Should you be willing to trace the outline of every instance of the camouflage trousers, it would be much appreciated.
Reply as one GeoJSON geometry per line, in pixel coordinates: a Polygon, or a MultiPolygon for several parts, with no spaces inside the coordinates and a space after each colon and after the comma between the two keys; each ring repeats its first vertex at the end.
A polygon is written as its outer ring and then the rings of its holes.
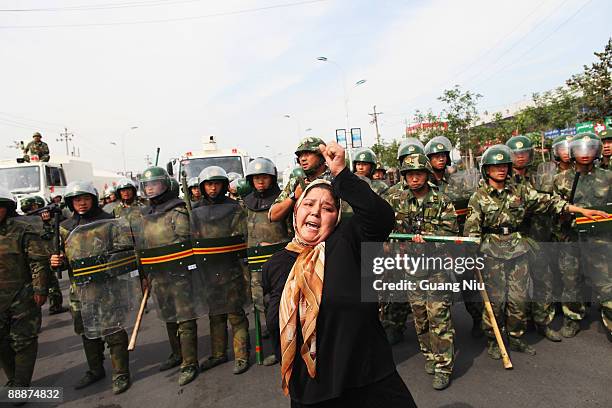
{"type": "Polygon", "coordinates": [[[0,363],[9,381],[13,386],[24,387],[30,386],[38,350],[38,330],[41,320],[41,309],[34,303],[32,285],[26,285],[17,294],[8,308],[0,313],[0,363]]]}
{"type": "Polygon", "coordinates": [[[54,272],[51,272],[49,282],[49,293],[48,291],[49,309],[51,311],[57,311],[62,308],[63,298],[59,283],[57,276],[54,272]]]}
{"type": "Polygon", "coordinates": [[[197,335],[197,322],[195,319],[181,322],[167,322],[166,326],[172,351],[175,356],[180,356],[182,361],[181,367],[193,366],[197,366],[198,362],[197,335]]]}
{"type": "Polygon", "coordinates": [[[90,339],[84,335],[85,330],[81,313],[81,304],[72,285],[70,286],[70,307],[75,333],[81,336],[86,359],[89,370],[95,373],[99,373],[103,371],[104,352],[105,342],[109,350],[113,372],[113,380],[121,375],[129,374],[129,354],[127,349],[128,345],[128,337],[127,332],[123,329],[100,338],[90,339]]]}
{"type": "MultiPolygon", "coordinates": [[[[519,338],[525,333],[527,320],[527,304],[529,299],[528,290],[530,283],[528,255],[523,255],[507,260],[489,257],[485,258],[485,266],[483,272],[483,279],[499,329],[505,327],[511,337],[519,338]]],[[[483,329],[489,338],[494,338],[493,323],[484,309],[483,314],[483,329]]]]}
{"type": "Polygon", "coordinates": [[[249,322],[243,309],[239,309],[238,311],[231,313],[215,315],[209,316],[211,339],[211,345],[212,357],[216,357],[227,356],[228,341],[227,320],[231,323],[233,334],[233,348],[236,359],[248,360],[250,351],[250,341],[248,329],[249,327],[249,322]]]}
{"type": "Polygon", "coordinates": [[[251,278],[251,294],[255,310],[261,312],[265,312],[264,301],[263,289],[262,284],[262,271],[261,270],[257,271],[251,271],[250,280],[251,278]]]}
{"type": "MultiPolygon", "coordinates": [[[[454,340],[455,332],[451,318],[452,297],[450,292],[416,289],[408,292],[409,301],[412,309],[415,327],[421,351],[428,361],[434,362],[435,372],[440,373],[451,374],[454,363],[454,340]]],[[[444,273],[436,273],[427,278],[431,282],[442,282],[449,281],[444,273]]]]}
{"type": "Polygon", "coordinates": [[[389,302],[381,305],[381,321],[383,328],[396,330],[400,333],[403,333],[406,327],[406,321],[409,315],[412,311],[411,306],[409,302],[389,302]]]}
{"type": "Polygon", "coordinates": [[[533,301],[528,304],[528,309],[535,324],[543,326],[548,326],[553,320],[555,316],[555,308],[553,300],[553,288],[554,278],[553,269],[550,264],[550,260],[547,256],[547,251],[540,251],[536,254],[531,252],[529,258],[529,270],[533,285],[533,301]]]}
{"type": "Polygon", "coordinates": [[[608,331],[612,333],[612,271],[610,267],[610,254],[611,246],[609,242],[593,241],[567,244],[561,254],[559,262],[563,275],[563,312],[565,317],[572,320],[581,320],[585,317],[586,307],[585,300],[591,299],[600,305],[602,322],[608,331]],[[592,297],[588,298],[585,293],[585,281],[588,276],[593,290],[592,297]]]}

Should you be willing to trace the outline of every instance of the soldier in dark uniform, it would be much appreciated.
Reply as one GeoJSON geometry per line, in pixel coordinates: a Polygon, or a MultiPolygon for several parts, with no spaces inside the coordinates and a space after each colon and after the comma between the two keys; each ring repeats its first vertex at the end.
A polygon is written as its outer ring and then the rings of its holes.
{"type": "MultiPolygon", "coordinates": [[[[131,385],[129,369],[128,340],[127,332],[123,329],[106,336],[92,339],[85,336],[85,329],[81,312],[81,303],[77,291],[76,285],[72,282],[70,290],[70,304],[73,320],[75,333],[81,336],[88,366],[88,370],[75,386],[75,389],[80,389],[88,386],[104,378],[106,374],[103,366],[105,342],[110,351],[113,372],[112,385],[113,393],[118,394],[126,391],[131,385]]],[[[98,205],[98,195],[97,191],[91,182],[76,181],[69,184],[66,188],[65,200],[68,206],[73,212],[73,216],[60,224],[60,234],[62,239],[65,244],[70,233],[79,226],[88,224],[101,220],[113,219],[113,216],[103,211],[98,205]]],[[[50,259],[52,268],[67,267],[72,277],[68,258],[64,254],[53,254],[50,259]]]]}
{"type": "Polygon", "coordinates": [[[41,306],[45,303],[47,296],[47,281],[50,273],[48,259],[49,255],[39,233],[33,229],[29,222],[20,220],[15,211],[17,204],[10,192],[0,186],[0,259],[0,330],[0,363],[8,379],[7,387],[29,387],[33,373],[38,349],[38,329],[41,323],[41,306]]]}
{"type": "MultiPolygon", "coordinates": [[[[272,222],[268,220],[268,210],[281,191],[277,183],[277,170],[273,162],[267,158],[259,157],[250,162],[246,174],[246,178],[253,191],[244,198],[244,204],[247,210],[248,245],[250,249],[263,246],[271,246],[290,241],[290,234],[287,224],[284,220],[279,222],[272,222]]],[[[258,312],[265,313],[263,279],[261,271],[251,272],[251,288],[254,305],[258,312]]],[[[278,326],[268,327],[274,345],[279,344],[278,326]]],[[[273,365],[278,361],[276,355],[272,354],[263,361],[264,365],[273,365]]]]}

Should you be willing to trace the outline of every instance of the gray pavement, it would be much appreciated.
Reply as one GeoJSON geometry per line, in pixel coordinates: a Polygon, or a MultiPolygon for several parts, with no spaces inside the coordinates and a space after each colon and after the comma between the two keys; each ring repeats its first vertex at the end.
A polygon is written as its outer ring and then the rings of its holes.
{"type": "MultiPolygon", "coordinates": [[[[484,339],[474,340],[470,337],[471,319],[461,304],[456,304],[453,310],[457,336],[457,359],[451,387],[443,391],[434,391],[431,386],[432,377],[424,373],[424,359],[419,352],[413,326],[409,324],[405,341],[394,347],[394,354],[399,372],[420,407],[466,408],[471,407],[612,407],[610,384],[612,376],[612,345],[602,332],[595,308],[591,308],[582,330],[576,338],[553,344],[531,331],[526,338],[537,349],[537,355],[532,357],[516,353],[511,354],[514,370],[504,370],[500,361],[494,361],[487,357],[484,339]]],[[[178,369],[162,372],[158,372],[158,364],[167,357],[169,350],[164,326],[157,318],[151,301],[149,313],[145,315],[136,350],[130,356],[133,385],[126,393],[118,396],[112,395],[110,382],[111,370],[109,358],[105,361],[107,378],[83,390],[75,391],[72,386],[86,370],[80,338],[74,334],[69,312],[49,317],[46,305],[43,309],[43,330],[41,334],[38,360],[33,381],[34,386],[64,386],[64,403],[60,406],[105,408],[136,407],[152,408],[163,407],[208,407],[213,408],[234,407],[289,407],[289,400],[281,393],[279,367],[252,366],[245,374],[238,376],[232,374],[232,361],[202,374],[192,383],[184,387],[178,387],[178,369]]],[[[208,318],[198,320],[200,360],[210,352],[208,318]]],[[[7,380],[1,372],[0,380],[3,384],[7,380]]],[[[264,349],[270,351],[270,344],[265,342],[264,349]]],[[[251,338],[254,343],[254,335],[251,323],[251,338]]],[[[31,403],[26,406],[45,406],[31,403]]],[[[62,286],[68,285],[64,279],[62,286]]]]}

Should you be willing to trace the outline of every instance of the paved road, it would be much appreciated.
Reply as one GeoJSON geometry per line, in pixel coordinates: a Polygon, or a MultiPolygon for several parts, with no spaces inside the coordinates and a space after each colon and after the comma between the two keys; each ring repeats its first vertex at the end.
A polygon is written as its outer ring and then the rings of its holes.
{"type": "MultiPolygon", "coordinates": [[[[431,377],[423,373],[424,359],[419,353],[412,324],[408,328],[406,340],[393,349],[399,372],[407,384],[420,407],[466,408],[471,407],[612,407],[610,384],[612,376],[612,346],[602,332],[594,310],[591,311],[578,337],[554,345],[531,332],[526,337],[534,345],[538,354],[532,357],[514,353],[511,357],[515,368],[509,371],[503,369],[500,362],[487,358],[484,340],[472,341],[469,332],[472,322],[460,303],[453,309],[457,335],[457,361],[451,387],[441,392],[431,389],[431,377]]],[[[133,385],[125,394],[114,396],[110,390],[110,360],[106,360],[107,375],[106,379],[83,390],[75,391],[72,386],[86,370],[85,362],[80,340],[73,332],[69,313],[49,317],[46,305],[43,310],[43,331],[40,336],[39,358],[34,375],[33,386],[64,386],[64,407],[128,408],[187,407],[232,408],[241,407],[264,408],[288,407],[289,403],[280,390],[279,366],[270,367],[254,366],[240,377],[232,374],[232,363],[227,363],[201,375],[191,384],[181,389],[178,385],[178,369],[160,373],[157,366],[169,353],[164,326],[158,320],[153,310],[145,316],[137,348],[130,356],[133,385]]],[[[204,318],[199,321],[199,343],[201,360],[210,351],[208,320],[204,318]]],[[[0,381],[6,382],[3,372],[0,381]]]]}

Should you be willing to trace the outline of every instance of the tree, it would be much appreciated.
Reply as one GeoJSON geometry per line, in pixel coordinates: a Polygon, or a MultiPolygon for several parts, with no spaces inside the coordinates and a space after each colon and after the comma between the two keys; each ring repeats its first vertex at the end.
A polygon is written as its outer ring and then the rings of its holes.
{"type": "Polygon", "coordinates": [[[598,58],[598,62],[592,63],[590,67],[585,65],[583,73],[572,76],[566,83],[572,90],[577,91],[582,95],[584,105],[580,112],[579,120],[600,120],[609,115],[612,115],[612,38],[610,38],[603,52],[595,52],[594,55],[598,58]]]}
{"type": "Polygon", "coordinates": [[[381,162],[386,168],[393,167],[397,167],[397,152],[399,147],[399,143],[396,139],[389,143],[387,143],[381,138],[381,143],[372,145],[372,149],[375,153],[379,162],[381,162]]]}
{"type": "Polygon", "coordinates": [[[452,89],[448,90],[444,90],[443,95],[437,98],[446,104],[446,108],[442,109],[448,123],[447,137],[455,144],[459,140],[462,152],[468,152],[472,157],[472,146],[478,145],[478,140],[474,139],[470,132],[470,128],[479,120],[478,113],[476,106],[477,102],[483,95],[468,91],[463,92],[458,84],[452,89]]]}

